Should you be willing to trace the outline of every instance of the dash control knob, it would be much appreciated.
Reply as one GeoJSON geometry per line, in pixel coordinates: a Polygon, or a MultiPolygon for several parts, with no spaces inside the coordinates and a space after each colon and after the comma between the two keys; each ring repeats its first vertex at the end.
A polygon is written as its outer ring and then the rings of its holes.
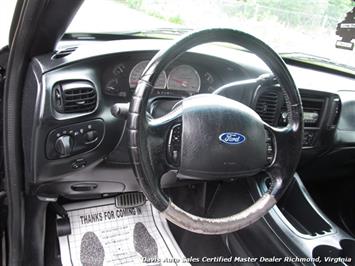
{"type": "Polygon", "coordinates": [[[70,155],[71,154],[74,142],[72,136],[68,135],[64,135],[57,138],[57,139],[55,143],[55,149],[57,153],[61,155],[61,157],[65,157],[70,155]]]}
{"type": "Polygon", "coordinates": [[[85,134],[85,138],[87,143],[91,143],[95,142],[98,138],[98,135],[96,130],[91,130],[89,131],[85,134]]]}

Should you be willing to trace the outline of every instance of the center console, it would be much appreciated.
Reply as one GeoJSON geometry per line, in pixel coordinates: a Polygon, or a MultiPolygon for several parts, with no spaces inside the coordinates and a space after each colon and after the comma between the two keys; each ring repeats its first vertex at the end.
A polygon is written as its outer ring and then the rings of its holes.
{"type": "MultiPolygon", "coordinates": [[[[355,240],[349,235],[327,218],[317,206],[308,193],[299,176],[295,174],[293,183],[285,194],[275,207],[270,210],[269,214],[265,218],[268,222],[270,226],[277,234],[280,239],[290,247],[296,247],[304,257],[313,258],[315,259],[319,257],[322,262],[313,261],[316,264],[324,264],[327,257],[336,258],[342,258],[339,260],[331,262],[336,265],[353,265],[355,258],[355,240]]],[[[257,190],[260,195],[266,192],[270,183],[269,179],[264,177],[260,179],[257,185],[257,190]]]]}

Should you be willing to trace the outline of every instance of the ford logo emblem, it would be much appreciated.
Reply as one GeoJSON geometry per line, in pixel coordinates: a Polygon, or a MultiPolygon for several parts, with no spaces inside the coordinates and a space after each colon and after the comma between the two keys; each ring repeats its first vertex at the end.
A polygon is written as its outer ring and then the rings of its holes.
{"type": "Polygon", "coordinates": [[[246,139],[247,138],[243,135],[239,133],[235,132],[226,132],[219,135],[219,140],[224,143],[229,144],[239,144],[243,143],[246,139]]]}

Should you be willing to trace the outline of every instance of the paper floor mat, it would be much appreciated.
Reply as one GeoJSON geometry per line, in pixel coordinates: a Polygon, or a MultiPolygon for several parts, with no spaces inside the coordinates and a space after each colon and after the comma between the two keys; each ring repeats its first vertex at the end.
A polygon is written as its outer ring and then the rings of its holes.
{"type": "Polygon", "coordinates": [[[159,212],[148,202],[144,205],[139,207],[124,209],[120,209],[115,206],[114,198],[64,205],[70,219],[71,229],[71,234],[66,236],[59,237],[61,256],[63,266],[72,265],[83,265],[88,266],[105,265],[109,266],[114,265],[190,265],[182,262],[183,255],[167,227],[166,221],[160,217],[159,212]]]}

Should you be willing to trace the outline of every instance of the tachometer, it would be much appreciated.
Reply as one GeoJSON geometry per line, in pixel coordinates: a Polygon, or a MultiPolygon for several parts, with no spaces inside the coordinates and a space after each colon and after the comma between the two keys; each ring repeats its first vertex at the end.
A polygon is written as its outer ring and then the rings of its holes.
{"type": "MultiPolygon", "coordinates": [[[[150,62],[147,60],[143,61],[142,61],[135,65],[131,71],[129,77],[129,84],[130,88],[136,88],[136,87],[141,76],[144,70],[148,64],[150,62]]],[[[166,86],[166,74],[164,70],[163,72],[161,72],[157,80],[154,85],[154,88],[159,89],[164,89],[166,86]]]]}
{"type": "Polygon", "coordinates": [[[198,73],[192,66],[186,65],[181,65],[174,67],[171,71],[168,78],[167,85],[168,89],[173,90],[180,90],[192,92],[198,92],[200,88],[201,81],[200,77],[198,73]]]}

